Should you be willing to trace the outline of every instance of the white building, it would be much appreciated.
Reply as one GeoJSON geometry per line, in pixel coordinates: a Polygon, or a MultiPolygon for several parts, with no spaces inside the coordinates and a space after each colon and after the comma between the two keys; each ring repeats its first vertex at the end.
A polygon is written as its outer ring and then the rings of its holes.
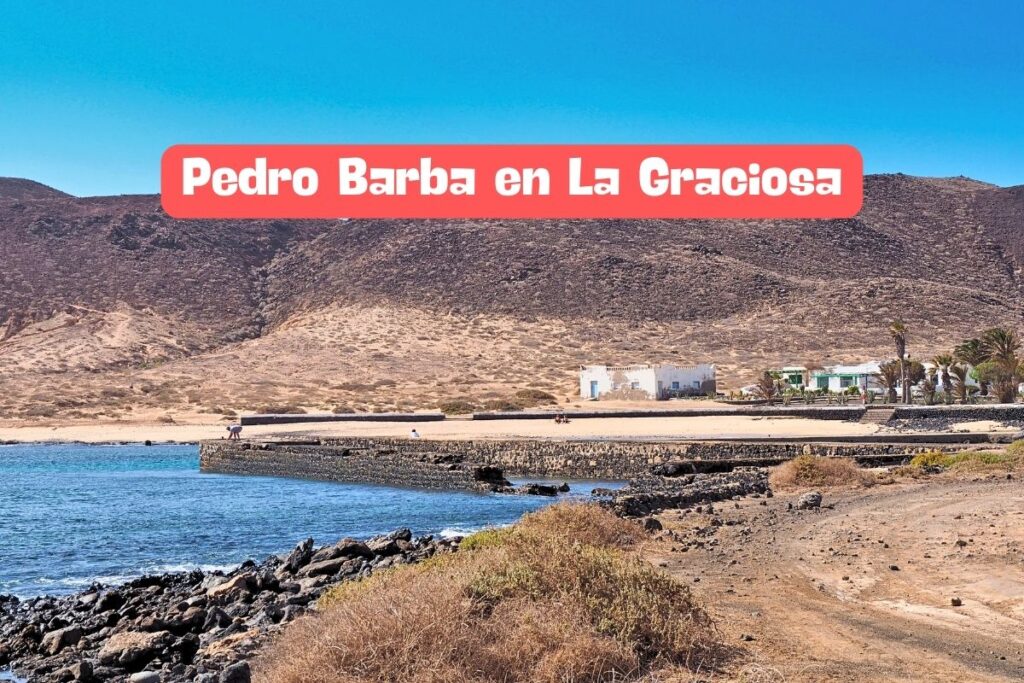
{"type": "Polygon", "coordinates": [[[838,365],[812,372],[809,388],[829,391],[834,393],[847,392],[850,387],[856,387],[863,393],[869,389],[874,393],[880,393],[884,390],[878,378],[880,363],[873,361],[855,365],[838,365]]]}
{"type": "Polygon", "coordinates": [[[613,366],[600,365],[580,366],[580,397],[586,399],[610,398],[614,397],[629,398],[664,399],[676,396],[696,396],[715,391],[715,367],[712,363],[682,366],[641,364],[637,365],[613,366]]]}

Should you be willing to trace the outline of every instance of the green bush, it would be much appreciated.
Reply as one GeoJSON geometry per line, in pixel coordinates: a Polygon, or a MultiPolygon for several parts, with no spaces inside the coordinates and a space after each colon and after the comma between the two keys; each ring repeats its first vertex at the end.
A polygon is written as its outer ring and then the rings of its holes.
{"type": "Polygon", "coordinates": [[[940,451],[934,450],[918,454],[913,457],[910,463],[911,467],[937,467],[948,468],[954,462],[950,454],[940,451]]]}

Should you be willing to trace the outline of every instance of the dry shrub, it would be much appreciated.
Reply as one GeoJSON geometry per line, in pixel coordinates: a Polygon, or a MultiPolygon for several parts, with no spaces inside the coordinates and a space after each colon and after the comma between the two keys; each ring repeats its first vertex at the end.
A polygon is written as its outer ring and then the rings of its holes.
{"type": "Polygon", "coordinates": [[[456,415],[467,414],[475,412],[479,407],[476,403],[469,399],[465,399],[459,398],[440,401],[437,405],[437,409],[446,415],[456,415]]]}
{"type": "Polygon", "coordinates": [[[876,476],[860,468],[854,460],[847,458],[801,455],[772,469],[769,480],[773,489],[789,490],[807,487],[870,486],[876,483],[876,476]]]}
{"type": "Polygon", "coordinates": [[[281,415],[306,414],[306,410],[297,405],[291,404],[269,404],[258,407],[254,412],[258,414],[281,415]]]}
{"type": "Polygon", "coordinates": [[[1017,441],[1008,446],[1004,451],[962,451],[954,453],[947,453],[939,451],[930,451],[918,454],[910,461],[910,468],[920,470],[927,467],[936,467],[955,472],[978,473],[989,471],[1010,471],[1018,469],[1024,466],[1024,441],[1017,441]]]}
{"type": "Polygon", "coordinates": [[[484,402],[481,407],[486,411],[501,412],[517,412],[522,411],[524,407],[521,403],[504,399],[493,399],[484,402]]]}
{"type": "Polygon", "coordinates": [[[559,503],[525,515],[514,528],[520,534],[527,534],[554,539],[569,543],[578,543],[602,547],[609,547],[622,549],[631,547],[647,536],[639,525],[593,505],[577,503],[559,503]]]}
{"type": "Polygon", "coordinates": [[[623,548],[637,542],[636,527],[595,506],[559,505],[530,515],[510,531],[488,532],[488,542],[475,545],[475,549],[382,573],[332,592],[318,615],[295,621],[256,664],[256,680],[262,683],[442,683],[467,681],[488,682],[586,683],[637,680],[659,666],[706,665],[714,646],[712,622],[685,586],[623,548]]]}
{"type": "Polygon", "coordinates": [[[1018,460],[1024,460],[1024,439],[1015,441],[1014,441],[1014,442],[1007,446],[1006,451],[1007,455],[1018,460]]]}
{"type": "Polygon", "coordinates": [[[550,393],[539,389],[528,388],[522,389],[516,392],[515,397],[518,403],[523,407],[535,407],[541,405],[557,404],[557,398],[550,393]]]}

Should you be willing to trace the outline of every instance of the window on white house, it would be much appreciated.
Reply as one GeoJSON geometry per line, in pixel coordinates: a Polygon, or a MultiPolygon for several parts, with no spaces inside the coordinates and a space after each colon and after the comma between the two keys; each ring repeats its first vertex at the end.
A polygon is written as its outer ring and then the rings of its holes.
{"type": "Polygon", "coordinates": [[[631,384],[631,388],[635,390],[640,388],[640,383],[637,381],[633,381],[631,384]]]}
{"type": "Polygon", "coordinates": [[[677,381],[673,381],[671,384],[671,389],[676,390],[680,389],[680,383],[677,381]]]}

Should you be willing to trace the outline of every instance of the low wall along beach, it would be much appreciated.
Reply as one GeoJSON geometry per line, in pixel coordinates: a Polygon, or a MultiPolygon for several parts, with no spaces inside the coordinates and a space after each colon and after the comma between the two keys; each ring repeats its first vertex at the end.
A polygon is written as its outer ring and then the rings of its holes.
{"type": "MultiPolygon", "coordinates": [[[[494,474],[477,471],[482,467],[499,468],[503,475],[606,480],[624,480],[648,475],[656,465],[682,461],[698,463],[697,471],[720,471],[724,465],[771,465],[802,454],[854,457],[864,461],[897,462],[932,445],[909,443],[863,443],[859,444],[771,442],[634,442],[513,440],[433,440],[345,438],[298,442],[271,442],[263,443],[212,441],[201,443],[201,470],[209,472],[307,478],[331,481],[395,485],[434,489],[487,490],[494,474]]],[[[960,444],[944,446],[958,448],[960,444]]]]}

